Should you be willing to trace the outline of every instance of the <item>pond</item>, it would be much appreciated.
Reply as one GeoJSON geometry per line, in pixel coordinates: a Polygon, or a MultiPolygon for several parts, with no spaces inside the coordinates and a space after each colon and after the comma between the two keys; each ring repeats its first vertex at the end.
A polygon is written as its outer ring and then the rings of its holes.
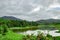
{"type": "Polygon", "coordinates": [[[27,30],[29,31],[22,32],[18,32],[16,33],[27,35],[27,34],[31,35],[32,34],[37,36],[38,32],[43,33],[43,35],[47,36],[45,35],[49,34],[53,36],[60,36],[60,33],[57,33],[55,32],[60,30],[27,30]]]}

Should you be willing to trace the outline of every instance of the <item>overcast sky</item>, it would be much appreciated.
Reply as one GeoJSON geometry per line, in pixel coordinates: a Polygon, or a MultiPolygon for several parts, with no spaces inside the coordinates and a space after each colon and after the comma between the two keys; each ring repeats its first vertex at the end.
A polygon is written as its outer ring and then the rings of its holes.
{"type": "Polygon", "coordinates": [[[26,20],[33,21],[44,19],[48,19],[52,18],[55,19],[60,19],[60,0],[0,0],[0,16],[12,16],[22,19],[26,20]]]}

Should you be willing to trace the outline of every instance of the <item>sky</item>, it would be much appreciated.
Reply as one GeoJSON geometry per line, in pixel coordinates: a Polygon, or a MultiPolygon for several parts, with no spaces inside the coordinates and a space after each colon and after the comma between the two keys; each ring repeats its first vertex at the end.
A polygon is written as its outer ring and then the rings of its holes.
{"type": "Polygon", "coordinates": [[[12,16],[16,17],[20,19],[31,21],[35,21],[45,19],[60,19],[60,0],[0,0],[0,17],[5,16],[12,16]]]}

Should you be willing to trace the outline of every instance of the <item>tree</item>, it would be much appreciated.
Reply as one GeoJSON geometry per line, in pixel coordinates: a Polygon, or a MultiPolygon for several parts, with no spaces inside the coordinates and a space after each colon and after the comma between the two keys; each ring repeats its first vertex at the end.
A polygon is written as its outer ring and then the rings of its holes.
{"type": "Polygon", "coordinates": [[[0,34],[5,35],[8,30],[8,28],[6,24],[2,24],[0,27],[0,34]]]}

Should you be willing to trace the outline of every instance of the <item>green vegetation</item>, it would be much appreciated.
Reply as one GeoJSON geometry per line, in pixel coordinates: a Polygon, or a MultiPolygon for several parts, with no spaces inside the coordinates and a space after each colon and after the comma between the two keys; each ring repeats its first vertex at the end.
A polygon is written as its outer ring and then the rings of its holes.
{"type": "MultiPolygon", "coordinates": [[[[29,35],[17,34],[13,32],[16,32],[21,31],[19,32],[23,31],[30,30],[42,29],[46,29],[51,30],[56,29],[60,30],[60,23],[44,23],[32,22],[34,21],[31,22],[23,20],[12,20],[0,18],[0,40],[60,40],[60,36],[58,37],[52,37],[51,35],[47,34],[47,36],[44,36],[43,33],[38,33],[38,35],[36,36],[32,34],[33,35],[29,35]]],[[[60,32],[60,31],[59,30],[59,32],[60,32]]]]}
{"type": "Polygon", "coordinates": [[[31,21],[20,20],[16,20],[6,19],[0,18],[0,25],[4,25],[3,24],[7,26],[8,28],[12,28],[13,26],[13,28],[17,27],[20,28],[18,27],[22,28],[26,28],[25,27],[31,28],[29,27],[34,28],[34,27],[37,28],[48,28],[46,29],[50,28],[48,29],[52,28],[56,29],[60,29],[60,22],[51,22],[53,23],[47,22],[35,22],[33,21],[29,22],[31,21]]]}
{"type": "Polygon", "coordinates": [[[32,26],[37,26],[39,24],[37,23],[32,21],[32,22],[27,21],[23,20],[13,20],[0,18],[0,25],[4,24],[8,26],[9,28],[12,27],[21,27],[32,26]]]}
{"type": "Polygon", "coordinates": [[[6,31],[6,35],[1,35],[0,33],[0,40],[60,40],[60,37],[52,37],[51,35],[47,34],[47,36],[45,36],[41,33],[40,33],[36,36],[32,34],[33,35],[29,35],[17,34],[11,31],[8,31],[7,33],[6,31]]]}
{"type": "Polygon", "coordinates": [[[0,40],[23,40],[24,35],[20,34],[21,35],[17,34],[14,33],[10,31],[5,34],[7,35],[0,35],[0,40]]]}
{"type": "Polygon", "coordinates": [[[57,31],[56,32],[56,33],[60,33],[60,30],[59,30],[57,31]]]}

